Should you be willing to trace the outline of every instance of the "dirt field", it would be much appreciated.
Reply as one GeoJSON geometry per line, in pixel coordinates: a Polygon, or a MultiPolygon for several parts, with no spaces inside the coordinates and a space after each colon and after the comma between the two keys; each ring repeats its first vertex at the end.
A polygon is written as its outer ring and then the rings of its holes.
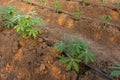
{"type": "MultiPolygon", "coordinates": [[[[26,2],[21,2],[21,0],[0,0],[0,5],[11,5],[20,9],[26,13],[31,12],[29,11],[34,10],[38,12],[39,16],[40,17],[44,19],[46,25],[42,28],[43,33],[39,36],[42,36],[43,38],[38,38],[36,39],[28,38],[28,37],[24,39],[12,29],[1,29],[0,32],[0,80],[109,80],[98,74],[90,69],[87,70],[81,65],[80,64],[81,70],[80,74],[74,71],[65,71],[65,64],[64,66],[61,62],[60,63],[58,58],[60,55],[55,51],[54,51],[53,47],[49,46],[47,42],[55,42],[67,36],[71,36],[72,35],[76,36],[80,39],[87,41],[90,45],[90,47],[95,54],[96,56],[95,63],[90,65],[95,67],[99,69],[103,72],[109,75],[111,71],[109,67],[113,65],[120,64],[120,26],[119,28],[114,26],[107,26],[101,23],[98,22],[102,21],[99,16],[103,15],[108,14],[112,16],[112,18],[111,22],[115,24],[120,25],[120,7],[117,7],[113,6],[114,3],[119,1],[120,2],[119,0],[107,0],[106,4],[102,4],[101,5],[100,0],[90,0],[88,5],[84,5],[84,4],[78,1],[60,0],[63,6],[62,6],[64,10],[73,13],[77,6],[81,11],[81,15],[88,18],[94,19],[93,21],[91,20],[79,19],[81,20],[74,20],[70,15],[63,13],[59,14],[55,12],[45,8],[41,8],[37,6],[25,3],[26,2]],[[119,10],[114,10],[110,8],[114,8],[118,9],[119,10]],[[105,5],[111,7],[109,8],[104,6],[105,5]],[[42,39],[45,38],[46,42],[42,39]]],[[[52,7],[52,2],[55,0],[51,0],[46,3],[47,6],[52,7]]],[[[33,0],[33,2],[35,2],[39,3],[38,0],[33,0]]],[[[115,80],[117,80],[116,77],[115,80]]]]}

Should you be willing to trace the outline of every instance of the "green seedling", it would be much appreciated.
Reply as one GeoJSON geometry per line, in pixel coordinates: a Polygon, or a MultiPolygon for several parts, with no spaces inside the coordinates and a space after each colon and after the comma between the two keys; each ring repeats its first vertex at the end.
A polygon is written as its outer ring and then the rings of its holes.
{"type": "Polygon", "coordinates": [[[34,16],[38,15],[36,11],[32,10],[34,11],[29,12],[28,15],[34,16]]]}
{"type": "Polygon", "coordinates": [[[79,9],[74,12],[74,16],[75,20],[79,20],[80,19],[81,11],[79,9]]]}
{"type": "Polygon", "coordinates": [[[104,4],[106,1],[107,0],[102,0],[100,1],[104,4]]]}
{"type": "Polygon", "coordinates": [[[83,0],[83,3],[86,4],[88,3],[88,0],[83,0]]]}
{"type": "Polygon", "coordinates": [[[53,4],[57,13],[61,13],[62,11],[62,6],[60,2],[56,0],[53,4]]]}
{"type": "Polygon", "coordinates": [[[101,19],[105,20],[108,25],[109,25],[113,24],[110,22],[112,19],[113,18],[109,15],[104,15],[100,17],[102,18],[101,19]]]}
{"type": "Polygon", "coordinates": [[[31,2],[33,1],[31,0],[26,0],[26,2],[30,3],[31,2]]]}
{"type": "Polygon", "coordinates": [[[113,76],[120,76],[120,65],[115,65],[117,66],[109,67],[114,70],[110,75],[113,76]]]}
{"type": "Polygon", "coordinates": [[[119,3],[115,3],[114,5],[116,6],[120,6],[120,1],[119,3]]]}
{"type": "Polygon", "coordinates": [[[12,20],[12,21],[17,23],[17,24],[14,28],[17,32],[21,33],[23,37],[30,36],[34,38],[36,38],[38,34],[38,28],[33,27],[36,25],[43,26],[44,24],[43,20],[40,18],[35,18],[29,15],[17,15],[13,17],[12,20]]]}
{"type": "Polygon", "coordinates": [[[113,18],[109,15],[105,15],[101,16],[102,19],[107,20],[107,21],[112,19],[113,18]]]}
{"type": "Polygon", "coordinates": [[[88,62],[94,62],[94,56],[95,58],[94,53],[87,47],[89,46],[88,43],[82,40],[75,39],[71,38],[65,38],[67,39],[62,39],[64,40],[60,41],[54,45],[54,48],[61,53],[64,52],[65,54],[66,55],[62,55],[60,58],[60,61],[67,64],[66,69],[67,70],[73,69],[78,72],[79,72],[79,63],[83,61],[85,61],[86,65],[88,62]]]}
{"type": "Polygon", "coordinates": [[[39,0],[39,1],[44,4],[49,0],[39,0]]]}

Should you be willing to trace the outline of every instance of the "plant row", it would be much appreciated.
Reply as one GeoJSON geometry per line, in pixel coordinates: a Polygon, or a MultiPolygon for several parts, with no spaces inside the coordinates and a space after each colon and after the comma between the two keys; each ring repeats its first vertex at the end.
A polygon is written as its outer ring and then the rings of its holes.
{"type": "MultiPolygon", "coordinates": [[[[48,7],[47,8],[46,4],[48,0],[40,0],[40,1],[42,5],[38,4],[34,2],[31,1],[33,0],[28,0],[26,1],[25,2],[33,4],[38,6],[42,8],[46,8],[50,10],[55,11],[58,13],[64,13],[68,15],[73,16],[71,17],[75,20],[87,20],[92,22],[92,21],[96,22],[97,20],[97,23],[102,24],[104,24],[106,26],[113,26],[119,30],[120,30],[120,26],[117,24],[112,23],[112,16],[108,14],[107,14],[102,15],[98,18],[102,20],[98,20],[87,17],[85,17],[81,15],[82,11],[78,8],[77,7],[75,11],[71,13],[67,11],[65,11],[62,9],[62,5],[59,0],[54,1],[53,4],[54,8],[48,7]]],[[[23,1],[25,0],[21,0],[23,1]]]]}
{"type": "Polygon", "coordinates": [[[44,21],[40,18],[35,17],[36,13],[37,12],[33,11],[27,14],[25,14],[21,11],[11,6],[0,6],[0,21],[2,26],[5,27],[9,28],[12,27],[16,30],[16,32],[20,33],[23,37],[30,36],[34,38],[36,38],[39,32],[39,30],[36,26],[35,28],[35,24],[37,26],[42,26],[44,25],[44,21]]]}
{"type": "MultiPolygon", "coordinates": [[[[0,6],[0,20],[1,26],[9,28],[13,27],[13,29],[17,30],[15,31],[22,35],[23,39],[24,38],[27,36],[29,36],[33,38],[37,38],[38,33],[39,35],[39,29],[41,29],[37,27],[42,26],[44,25],[44,21],[40,18],[37,18],[36,15],[37,15],[36,11],[32,11],[27,14],[25,14],[21,11],[20,10],[15,8],[11,6],[0,6]]],[[[89,49],[89,45],[86,41],[82,40],[77,39],[79,38],[73,37],[68,37],[60,41],[54,45],[55,50],[56,50],[60,53],[61,57],[60,55],[60,60],[62,63],[66,63],[66,70],[70,70],[73,69],[78,72],[80,71],[79,68],[79,63],[81,62],[85,62],[87,64],[90,62],[94,63],[94,60],[95,56],[93,52],[89,49]]],[[[112,76],[119,76],[120,74],[120,65],[118,65],[110,68],[116,70],[111,73],[112,76]]],[[[109,16],[104,16],[103,18],[105,17],[107,19],[112,18],[109,16]]]]}

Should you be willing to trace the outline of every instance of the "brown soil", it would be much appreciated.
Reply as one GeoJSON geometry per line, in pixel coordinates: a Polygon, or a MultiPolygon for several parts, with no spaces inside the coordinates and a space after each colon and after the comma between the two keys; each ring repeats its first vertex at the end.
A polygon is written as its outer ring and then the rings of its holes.
{"type": "MultiPolygon", "coordinates": [[[[106,26],[102,24],[98,24],[97,20],[102,20],[99,17],[102,15],[107,14],[111,15],[113,19],[112,19],[111,23],[112,22],[119,25],[120,20],[120,16],[119,11],[116,11],[102,7],[90,5],[84,5],[75,1],[71,1],[61,0],[62,3],[65,11],[66,10],[72,13],[76,8],[76,6],[80,6],[79,7],[82,12],[82,15],[88,17],[95,19],[96,19],[96,21],[94,22],[83,20],[76,21],[68,15],[63,13],[59,14],[56,13],[47,9],[43,9],[39,8],[36,6],[24,3],[19,0],[0,0],[0,5],[12,5],[18,8],[27,13],[28,12],[32,10],[36,10],[39,14],[39,16],[43,18],[45,20],[46,24],[43,28],[42,26],[43,31],[46,31],[40,36],[43,36],[46,40],[54,42],[67,36],[74,35],[81,39],[85,40],[90,44],[90,48],[95,52],[96,58],[94,66],[105,72],[109,74],[110,72],[109,67],[116,64],[120,64],[120,48],[119,50],[120,44],[120,33],[118,29],[114,27],[110,26],[106,26]]],[[[58,60],[59,54],[54,51],[52,47],[48,46],[45,41],[44,42],[42,38],[34,39],[28,38],[24,39],[13,30],[12,29],[8,30],[6,29],[2,29],[0,33],[0,80],[78,80],[78,74],[74,71],[65,72],[65,65],[61,64],[58,60]]],[[[79,80],[108,80],[90,70],[88,70],[83,74],[81,75],[79,80]]],[[[100,2],[95,0],[90,0],[97,4],[100,2]]],[[[51,2],[48,1],[47,5],[52,7],[51,2]]],[[[113,3],[108,1],[109,2],[104,4],[111,4],[113,3]]],[[[51,0],[52,2],[55,0],[51,0]]],[[[38,0],[33,0],[36,1],[38,0]]]]}

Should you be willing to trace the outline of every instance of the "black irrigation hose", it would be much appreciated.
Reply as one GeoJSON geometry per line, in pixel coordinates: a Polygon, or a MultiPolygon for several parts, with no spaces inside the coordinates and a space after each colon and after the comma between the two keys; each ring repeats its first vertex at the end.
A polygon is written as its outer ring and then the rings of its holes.
{"type": "MultiPolygon", "coordinates": [[[[104,24],[108,26],[109,26],[109,24],[108,24],[104,21],[102,21],[90,18],[91,17],[84,17],[82,16],[78,19],[81,20],[86,20],[91,22],[95,22],[100,24],[104,24]]],[[[20,1],[25,2],[29,4],[37,6],[41,8],[45,8],[51,10],[51,11],[55,11],[55,12],[57,11],[53,8],[41,5],[37,3],[33,2],[26,2],[26,0],[22,0],[20,1]]],[[[74,16],[74,14],[64,10],[63,10],[60,12],[66,14],[70,16],[74,16]]],[[[114,26],[116,28],[120,31],[120,25],[117,24],[113,24],[112,22],[111,26],[114,26]]]]}
{"type": "MultiPolygon", "coordinates": [[[[94,71],[103,77],[109,80],[115,80],[115,79],[106,74],[97,68],[96,68],[84,63],[85,62],[81,62],[84,66],[89,68],[90,69],[94,71]]],[[[45,41],[47,45],[53,47],[54,45],[54,43],[46,40],[41,36],[39,34],[38,37],[43,39],[44,43],[45,41]]]]}
{"type": "Polygon", "coordinates": [[[115,80],[115,79],[109,76],[98,69],[89,65],[82,62],[82,64],[91,69],[102,76],[103,77],[109,80],[115,80]]]}
{"type": "MultiPolygon", "coordinates": [[[[102,7],[110,9],[115,11],[119,11],[120,9],[120,8],[117,8],[104,5],[100,5],[93,3],[88,2],[88,3],[85,4],[88,5],[89,5],[102,7]]],[[[83,0],[66,0],[69,1],[75,1],[80,3],[84,3],[83,0]]],[[[113,3],[112,5],[114,5],[113,3]]]]}

